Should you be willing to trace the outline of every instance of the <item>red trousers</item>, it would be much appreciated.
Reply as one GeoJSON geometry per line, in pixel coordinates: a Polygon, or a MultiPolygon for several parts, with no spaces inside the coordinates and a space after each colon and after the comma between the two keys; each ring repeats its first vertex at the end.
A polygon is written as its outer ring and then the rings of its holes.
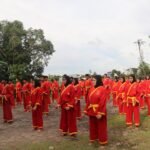
{"type": "Polygon", "coordinates": [[[126,114],[127,112],[127,105],[124,101],[123,103],[123,113],[126,114]]]}
{"type": "Polygon", "coordinates": [[[11,104],[9,100],[6,101],[5,99],[3,102],[3,118],[5,122],[9,122],[13,121],[13,117],[12,112],[11,104]]]}
{"type": "Polygon", "coordinates": [[[36,110],[32,110],[32,120],[33,128],[36,129],[42,129],[43,127],[43,118],[42,107],[39,105],[38,105],[36,110]]]}
{"type": "Polygon", "coordinates": [[[116,93],[112,93],[113,102],[113,106],[118,106],[116,99],[116,93]]]}
{"type": "Polygon", "coordinates": [[[109,101],[110,99],[110,93],[111,93],[110,89],[106,89],[107,95],[106,93],[107,97],[106,99],[109,101]]]}
{"type": "Polygon", "coordinates": [[[145,107],[145,103],[143,98],[139,97],[141,98],[139,98],[140,108],[144,108],[145,107]]]}
{"type": "Polygon", "coordinates": [[[119,98],[118,101],[119,114],[124,114],[123,106],[123,102],[122,98],[119,98]]]}
{"type": "Polygon", "coordinates": [[[24,111],[28,111],[29,110],[30,102],[31,98],[30,95],[24,94],[23,96],[24,110],[24,111]]]}
{"type": "Polygon", "coordinates": [[[46,95],[44,95],[43,98],[43,113],[48,114],[49,112],[50,98],[49,94],[48,96],[46,95]]]}
{"type": "Polygon", "coordinates": [[[63,131],[61,132],[65,134],[69,133],[71,135],[76,135],[77,133],[76,117],[76,110],[73,108],[69,109],[71,110],[66,110],[63,108],[62,107],[61,111],[60,126],[60,130],[63,131]]]}
{"type": "Polygon", "coordinates": [[[22,102],[22,98],[21,91],[17,91],[16,94],[16,100],[17,104],[21,104],[22,102]]]}
{"type": "Polygon", "coordinates": [[[80,100],[78,100],[76,106],[76,116],[79,120],[81,117],[81,109],[80,100]]]}
{"type": "Polygon", "coordinates": [[[137,103],[134,107],[132,103],[129,103],[127,107],[126,122],[127,125],[132,125],[134,121],[135,126],[139,126],[140,124],[140,117],[139,108],[139,104],[137,103]]]}
{"type": "Polygon", "coordinates": [[[58,102],[58,98],[59,96],[57,91],[53,91],[52,96],[53,103],[55,99],[57,103],[58,102]]]}
{"type": "Polygon", "coordinates": [[[106,116],[102,116],[102,117],[101,119],[97,119],[95,116],[90,116],[89,119],[90,135],[90,141],[92,142],[96,140],[98,140],[100,144],[107,144],[107,120],[106,116]]]}
{"type": "Polygon", "coordinates": [[[145,100],[147,104],[148,112],[148,116],[150,116],[150,97],[145,97],[145,100]]]}

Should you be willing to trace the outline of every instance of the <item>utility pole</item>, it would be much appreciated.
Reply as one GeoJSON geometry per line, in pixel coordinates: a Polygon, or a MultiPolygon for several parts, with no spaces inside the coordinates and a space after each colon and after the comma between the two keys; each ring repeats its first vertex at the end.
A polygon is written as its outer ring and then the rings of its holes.
{"type": "Polygon", "coordinates": [[[141,44],[142,46],[145,42],[141,39],[139,39],[135,42],[133,43],[137,44],[140,58],[140,63],[142,67],[141,69],[142,69],[145,76],[146,72],[145,74],[144,64],[144,60],[143,51],[141,48],[141,44]]]}
{"type": "Polygon", "coordinates": [[[140,62],[143,63],[144,61],[143,50],[142,52],[141,45],[145,44],[144,43],[144,41],[140,39],[139,39],[135,42],[133,43],[137,44],[139,52],[140,58],[140,62]]]}

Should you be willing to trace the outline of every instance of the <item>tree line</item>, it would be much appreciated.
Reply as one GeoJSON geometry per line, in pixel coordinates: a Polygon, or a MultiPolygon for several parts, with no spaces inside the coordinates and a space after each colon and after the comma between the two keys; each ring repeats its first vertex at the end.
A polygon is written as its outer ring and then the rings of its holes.
{"type": "Polygon", "coordinates": [[[52,54],[55,52],[54,47],[51,41],[47,40],[44,35],[44,33],[42,29],[32,29],[34,28],[25,29],[22,22],[16,20],[16,21],[11,22],[7,21],[0,21],[0,80],[3,79],[8,79],[8,78],[13,80],[17,78],[21,78],[20,79],[28,77],[26,76],[30,76],[34,75],[38,76],[42,74],[44,70],[44,67],[48,65],[48,62],[52,54]]]}

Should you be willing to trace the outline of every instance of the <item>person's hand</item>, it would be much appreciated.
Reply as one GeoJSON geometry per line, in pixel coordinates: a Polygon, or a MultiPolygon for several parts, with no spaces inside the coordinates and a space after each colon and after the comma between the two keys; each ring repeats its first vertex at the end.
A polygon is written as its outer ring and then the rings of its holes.
{"type": "Polygon", "coordinates": [[[60,105],[58,103],[55,107],[56,109],[60,108],[60,105]]]}
{"type": "Polygon", "coordinates": [[[103,115],[100,114],[96,115],[96,117],[97,119],[101,119],[103,117],[101,116],[103,115]]]}
{"type": "Polygon", "coordinates": [[[66,110],[70,110],[70,107],[65,107],[66,110]]]}
{"type": "Polygon", "coordinates": [[[33,110],[36,110],[37,108],[37,106],[35,106],[34,105],[33,110]]]}

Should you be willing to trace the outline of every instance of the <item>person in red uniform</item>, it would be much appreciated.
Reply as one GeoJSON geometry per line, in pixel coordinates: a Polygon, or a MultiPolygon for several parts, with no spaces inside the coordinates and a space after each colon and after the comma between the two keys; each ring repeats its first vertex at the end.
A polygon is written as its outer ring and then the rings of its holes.
{"type": "MultiPolygon", "coordinates": [[[[128,89],[129,83],[130,85],[129,77],[127,76],[125,76],[125,83],[124,92],[125,94],[128,89]]],[[[127,106],[126,97],[124,98],[123,107],[123,111],[126,116],[127,110],[127,106]]]]}
{"type": "Polygon", "coordinates": [[[146,77],[143,84],[144,84],[144,93],[143,91],[144,95],[144,98],[147,105],[148,111],[148,116],[150,116],[150,77],[148,76],[146,76],[146,77]]]}
{"type": "Polygon", "coordinates": [[[76,115],[78,120],[80,120],[82,116],[81,115],[81,106],[80,102],[82,94],[81,86],[80,85],[78,81],[78,78],[74,78],[73,81],[74,86],[75,90],[75,94],[76,106],[76,115]]]}
{"type": "Polygon", "coordinates": [[[31,92],[34,88],[34,77],[31,77],[30,79],[30,83],[29,81],[31,92]]]}
{"type": "Polygon", "coordinates": [[[0,84],[0,105],[2,105],[2,93],[4,86],[4,81],[1,81],[0,84]]]}
{"type": "Polygon", "coordinates": [[[86,74],[85,77],[86,78],[85,83],[85,101],[87,101],[89,90],[93,85],[92,84],[91,76],[88,74],[86,74]]]}
{"type": "Polygon", "coordinates": [[[9,81],[9,85],[11,93],[11,99],[12,97],[11,103],[12,101],[12,107],[15,108],[15,100],[14,95],[15,91],[15,87],[12,81],[10,79],[9,81]]]}
{"type": "Polygon", "coordinates": [[[52,99],[53,103],[54,101],[58,102],[59,94],[59,85],[57,80],[56,79],[52,79],[52,84],[51,88],[52,92],[52,99]]]}
{"type": "Polygon", "coordinates": [[[43,109],[42,104],[43,104],[42,100],[43,102],[42,95],[42,88],[40,86],[40,82],[39,80],[35,80],[34,83],[34,89],[32,89],[31,95],[31,99],[32,115],[32,121],[33,129],[36,130],[41,131],[43,128],[43,111],[42,107],[43,109]]]}
{"type": "Polygon", "coordinates": [[[103,87],[102,77],[99,75],[95,75],[97,76],[94,76],[92,80],[93,80],[93,84],[94,86],[90,89],[89,93],[86,107],[84,112],[89,116],[90,139],[91,143],[98,140],[101,145],[105,145],[108,143],[107,134],[107,117],[106,108],[107,94],[108,94],[104,86],[103,87]]]}
{"type": "Polygon", "coordinates": [[[65,87],[63,79],[60,87],[59,90],[60,94],[61,93],[65,87]]]}
{"type": "Polygon", "coordinates": [[[145,108],[144,97],[144,83],[140,77],[139,78],[138,77],[136,81],[137,83],[138,94],[140,94],[138,96],[140,108],[143,109],[145,108]]]}
{"type": "Polygon", "coordinates": [[[113,102],[113,106],[118,106],[118,104],[116,98],[118,93],[117,93],[121,84],[121,82],[117,79],[120,79],[116,76],[114,80],[114,82],[112,88],[112,94],[113,102]]]}
{"type": "Polygon", "coordinates": [[[121,84],[119,88],[118,87],[117,95],[117,99],[116,97],[119,109],[119,114],[123,115],[124,114],[125,114],[124,108],[125,102],[125,90],[126,86],[125,77],[123,76],[121,76],[119,80],[120,80],[121,84]]]}
{"type": "Polygon", "coordinates": [[[128,85],[125,92],[125,96],[127,108],[126,121],[126,125],[128,126],[132,126],[133,122],[137,128],[140,124],[140,118],[139,107],[139,103],[138,94],[139,96],[138,89],[138,85],[136,81],[136,79],[134,75],[130,75],[129,78],[130,83],[128,85]]]}
{"type": "Polygon", "coordinates": [[[81,78],[79,82],[81,89],[82,94],[81,92],[82,96],[81,94],[82,98],[83,98],[85,94],[84,95],[85,89],[85,82],[83,78],[81,78]]]}
{"type": "Polygon", "coordinates": [[[29,79],[25,79],[23,80],[22,95],[24,107],[24,112],[29,112],[30,111],[31,97],[31,86],[28,80],[29,79]]]}
{"type": "Polygon", "coordinates": [[[18,80],[20,79],[16,79],[16,101],[18,105],[21,105],[22,103],[22,93],[21,95],[22,89],[22,85],[20,81],[18,80]]]}
{"type": "Polygon", "coordinates": [[[77,133],[76,115],[76,106],[75,95],[75,91],[74,87],[71,82],[70,77],[66,75],[64,75],[63,78],[64,88],[61,93],[60,96],[59,100],[58,105],[57,107],[61,107],[61,111],[60,124],[60,131],[63,133],[61,134],[65,136],[69,133],[70,136],[71,134],[71,137],[75,138],[77,133]]]}
{"type": "Polygon", "coordinates": [[[13,101],[12,96],[11,90],[9,85],[9,83],[8,85],[5,81],[4,85],[1,95],[3,106],[3,115],[4,123],[12,123],[13,121],[12,108],[13,104],[12,99],[13,101]]]}
{"type": "Polygon", "coordinates": [[[107,100],[110,100],[110,95],[113,82],[107,75],[108,74],[104,74],[103,80],[103,84],[107,92],[107,100]]]}
{"type": "Polygon", "coordinates": [[[42,76],[41,78],[42,84],[41,82],[41,87],[43,91],[43,113],[48,116],[49,115],[49,111],[50,99],[50,88],[51,88],[49,80],[48,82],[48,77],[46,76],[42,76]]]}

